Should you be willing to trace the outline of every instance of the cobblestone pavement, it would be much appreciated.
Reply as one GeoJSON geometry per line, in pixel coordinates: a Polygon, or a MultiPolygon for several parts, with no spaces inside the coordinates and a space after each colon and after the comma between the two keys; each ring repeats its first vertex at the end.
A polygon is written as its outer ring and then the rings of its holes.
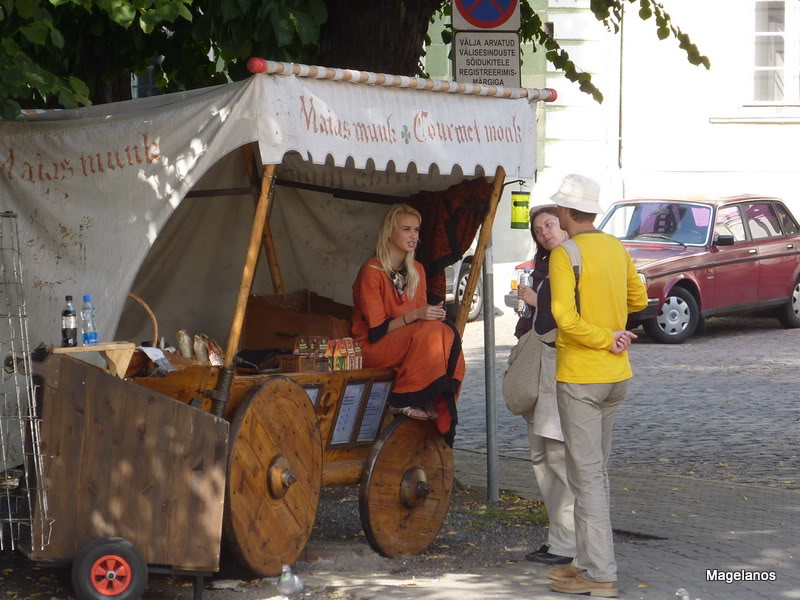
{"type": "MultiPolygon", "coordinates": [[[[774,318],[761,317],[710,319],[706,334],[696,336],[680,346],[653,343],[642,330],[630,353],[635,375],[628,395],[618,415],[610,467],[664,474],[694,476],[710,480],[750,483],[795,489],[800,488],[800,407],[797,402],[800,395],[799,352],[800,330],[783,330],[774,318]]],[[[459,406],[460,423],[456,448],[486,450],[483,345],[483,322],[469,323],[463,340],[468,369],[459,406]]],[[[496,321],[496,359],[498,446],[500,455],[528,458],[526,423],[508,412],[502,400],[502,377],[510,350],[516,342],[513,331],[516,319],[508,308],[496,321]]]]}
{"type": "MultiPolygon", "coordinates": [[[[672,599],[678,587],[686,589],[693,600],[771,600],[800,598],[800,573],[797,568],[800,549],[800,522],[797,518],[800,496],[798,491],[727,482],[705,481],[695,477],[670,476],[659,473],[618,469],[610,471],[612,523],[616,532],[627,532],[626,541],[615,543],[621,599],[672,599]],[[734,581],[730,583],[709,578],[708,570],[729,573],[764,573],[773,579],[766,581],[734,581]]],[[[501,488],[511,488],[528,497],[539,497],[529,461],[502,457],[498,475],[501,488]]],[[[546,600],[574,597],[547,593],[546,569],[523,561],[517,566],[508,565],[505,570],[510,576],[505,584],[507,598],[514,597],[512,584],[522,574],[529,574],[532,588],[525,596],[546,600]]],[[[467,484],[485,484],[485,454],[456,450],[457,476],[467,484]]]]}

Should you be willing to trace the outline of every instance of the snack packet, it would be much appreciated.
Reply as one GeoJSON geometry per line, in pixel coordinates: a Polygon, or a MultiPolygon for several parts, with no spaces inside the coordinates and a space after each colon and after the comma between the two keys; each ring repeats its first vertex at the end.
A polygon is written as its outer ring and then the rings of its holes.
{"type": "Polygon", "coordinates": [[[347,370],[348,366],[348,354],[345,341],[343,340],[337,340],[336,348],[334,354],[334,370],[347,370]]]}

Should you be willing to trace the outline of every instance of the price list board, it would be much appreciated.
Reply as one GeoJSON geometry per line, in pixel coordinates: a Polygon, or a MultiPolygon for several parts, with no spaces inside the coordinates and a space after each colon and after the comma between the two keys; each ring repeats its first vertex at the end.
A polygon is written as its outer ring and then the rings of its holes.
{"type": "Polygon", "coordinates": [[[387,400],[393,381],[373,381],[368,394],[366,407],[361,422],[356,441],[357,443],[374,442],[377,436],[384,414],[387,400]]]}
{"type": "Polygon", "coordinates": [[[347,445],[351,443],[356,422],[360,414],[364,396],[367,386],[367,382],[363,381],[349,381],[345,386],[336,420],[330,440],[330,447],[337,446],[347,445]]]}

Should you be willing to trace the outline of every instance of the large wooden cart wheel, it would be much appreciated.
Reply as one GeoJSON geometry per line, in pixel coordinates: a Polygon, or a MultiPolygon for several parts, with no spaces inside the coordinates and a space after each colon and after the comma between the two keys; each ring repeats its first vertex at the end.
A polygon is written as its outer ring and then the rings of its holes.
{"type": "Polygon", "coordinates": [[[452,451],[431,421],[417,421],[402,417],[393,421],[382,433],[373,447],[361,478],[359,501],[361,522],[366,538],[374,550],[387,557],[416,554],[426,550],[438,534],[448,511],[453,487],[454,469],[452,451]]]}
{"type": "Polygon", "coordinates": [[[320,430],[314,409],[305,391],[293,380],[283,377],[275,377],[250,391],[238,409],[231,425],[224,525],[226,539],[239,560],[259,576],[272,576],[280,574],[282,565],[293,563],[300,555],[311,533],[319,501],[322,476],[322,447],[320,430]]]}

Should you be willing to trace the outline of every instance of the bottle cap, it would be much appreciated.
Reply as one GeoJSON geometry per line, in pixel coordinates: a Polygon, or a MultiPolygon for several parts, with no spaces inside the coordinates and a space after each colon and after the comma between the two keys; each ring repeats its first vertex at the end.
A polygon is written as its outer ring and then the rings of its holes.
{"type": "Polygon", "coordinates": [[[66,294],[65,299],[67,302],[71,302],[73,301],[73,297],[71,295],[67,295],[66,294]]]}
{"type": "Polygon", "coordinates": [[[92,299],[93,298],[89,295],[84,295],[83,297],[83,301],[86,302],[90,302],[92,299]]]}

